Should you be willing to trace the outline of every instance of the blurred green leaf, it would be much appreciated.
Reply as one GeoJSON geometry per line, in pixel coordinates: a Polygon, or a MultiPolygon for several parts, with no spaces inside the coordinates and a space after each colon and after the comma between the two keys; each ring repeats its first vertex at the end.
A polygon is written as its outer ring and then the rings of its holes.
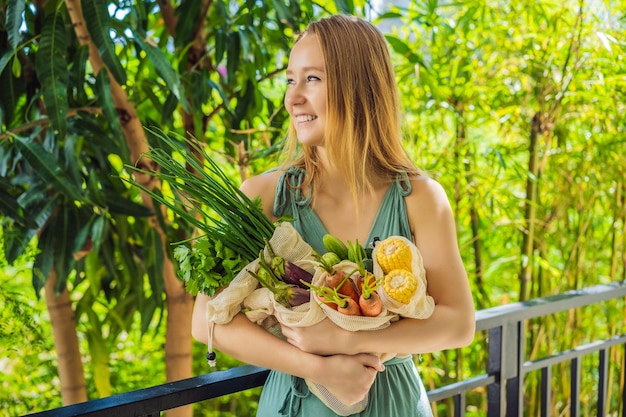
{"type": "Polygon", "coordinates": [[[85,21],[88,22],[87,27],[92,40],[97,47],[101,57],[104,63],[115,79],[121,85],[125,85],[127,81],[127,75],[118,58],[115,50],[115,46],[111,38],[110,32],[111,28],[111,18],[108,12],[108,2],[105,0],[81,0],[85,21]]]}
{"type": "Polygon", "coordinates": [[[56,10],[53,14],[46,17],[41,37],[39,49],[36,60],[37,75],[42,85],[44,102],[48,116],[57,136],[63,138],[66,132],[66,120],[68,108],[67,91],[69,79],[67,61],[67,46],[65,28],[64,14],[62,10],[56,10]]]}
{"type": "Polygon", "coordinates": [[[30,139],[15,137],[16,146],[33,169],[35,174],[44,182],[50,184],[56,189],[70,199],[77,201],[83,201],[83,197],[79,188],[73,184],[70,178],[65,174],[52,155],[48,152],[40,145],[30,139]]]}

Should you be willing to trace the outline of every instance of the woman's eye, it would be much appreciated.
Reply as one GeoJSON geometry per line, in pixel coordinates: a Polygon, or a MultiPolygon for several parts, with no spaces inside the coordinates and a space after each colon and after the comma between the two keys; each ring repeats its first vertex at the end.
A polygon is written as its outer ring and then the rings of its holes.
{"type": "Polygon", "coordinates": [[[307,81],[320,81],[320,78],[316,76],[311,75],[307,77],[307,81]]]}
{"type": "Polygon", "coordinates": [[[296,82],[291,78],[288,78],[286,81],[287,85],[292,85],[296,82]]]}

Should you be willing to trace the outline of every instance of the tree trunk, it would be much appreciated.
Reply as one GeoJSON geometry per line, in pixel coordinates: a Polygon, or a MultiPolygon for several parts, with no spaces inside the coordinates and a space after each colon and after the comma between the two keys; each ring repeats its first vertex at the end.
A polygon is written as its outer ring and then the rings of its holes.
{"type": "MultiPolygon", "coordinates": [[[[174,268],[170,259],[165,256],[163,265],[167,308],[167,322],[165,352],[166,364],[166,381],[173,381],[187,378],[192,376],[191,357],[191,314],[193,306],[193,298],[185,293],[184,285],[175,275],[174,268]]],[[[143,158],[142,154],[148,150],[147,141],[143,127],[135,109],[124,90],[109,73],[111,93],[130,152],[132,162],[141,167],[150,169],[153,165],[152,161],[143,158]]],[[[72,21],[77,37],[82,45],[89,45],[89,60],[95,75],[104,67],[101,56],[92,41],[86,27],[80,1],[76,0],[66,0],[66,5],[72,21]]],[[[167,414],[176,417],[191,417],[193,410],[192,406],[187,406],[171,411],[167,414]]],[[[137,175],[137,181],[142,185],[150,188],[155,186],[155,178],[149,175],[137,175]]],[[[155,222],[155,226],[160,233],[163,244],[167,244],[164,233],[155,222]]],[[[144,194],[143,199],[145,204],[151,206],[151,199],[144,194]]]]}
{"type": "MultiPolygon", "coordinates": [[[[185,289],[177,277],[171,261],[165,260],[164,265],[163,275],[166,295],[167,319],[167,326],[165,347],[166,373],[168,382],[189,378],[192,374],[192,340],[191,331],[193,304],[193,297],[185,289]]],[[[168,417],[191,417],[193,413],[193,406],[189,405],[166,411],[168,417]]],[[[159,228],[159,233],[164,246],[163,252],[166,253],[167,240],[163,231],[159,228]]]]}
{"type": "Polygon", "coordinates": [[[58,369],[61,386],[62,404],[67,405],[87,401],[87,392],[76,327],[75,317],[68,290],[66,288],[59,296],[55,295],[56,273],[53,267],[45,285],[45,298],[50,318],[55,348],[57,353],[58,369]]]}

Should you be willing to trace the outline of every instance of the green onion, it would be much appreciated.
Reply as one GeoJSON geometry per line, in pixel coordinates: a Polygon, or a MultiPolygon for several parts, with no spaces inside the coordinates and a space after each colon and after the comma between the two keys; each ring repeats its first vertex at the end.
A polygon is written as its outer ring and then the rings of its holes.
{"type": "MultiPolygon", "coordinates": [[[[157,164],[158,170],[150,171],[126,165],[131,170],[155,177],[162,183],[167,183],[172,192],[172,197],[166,197],[158,190],[151,190],[131,179],[126,180],[151,196],[154,201],[170,209],[175,218],[181,219],[197,229],[201,238],[214,242],[219,242],[242,258],[243,263],[239,268],[257,258],[259,253],[274,233],[275,226],[262,211],[260,201],[248,198],[230,179],[219,166],[198,143],[179,135],[172,137],[157,129],[147,128],[162,143],[164,148],[152,147],[143,155],[157,164]],[[183,156],[185,165],[173,158],[169,151],[179,153],[183,156]]],[[[185,265],[179,276],[184,275],[189,288],[194,292],[200,291],[211,295],[219,285],[227,284],[233,277],[225,277],[217,285],[211,277],[211,289],[204,283],[193,281],[207,275],[207,271],[193,271],[186,254],[183,261],[179,260],[179,266],[185,265]]],[[[216,271],[223,273],[224,269],[221,265],[216,265],[216,271]]],[[[211,264],[221,261],[216,257],[211,259],[211,264]]],[[[189,245],[189,241],[176,243],[189,245]]],[[[226,269],[231,269],[232,259],[226,269]]],[[[180,250],[179,254],[188,253],[180,250]]],[[[199,266],[200,261],[194,263],[199,266]]]]}

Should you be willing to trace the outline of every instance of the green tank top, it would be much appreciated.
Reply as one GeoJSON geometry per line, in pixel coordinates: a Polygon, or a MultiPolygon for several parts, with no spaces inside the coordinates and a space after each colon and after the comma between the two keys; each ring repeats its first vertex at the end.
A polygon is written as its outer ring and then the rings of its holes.
{"type": "MultiPolygon", "coordinates": [[[[282,173],[277,184],[273,213],[276,217],[287,216],[294,218],[292,224],[306,242],[314,248],[318,253],[322,254],[326,251],[323,245],[323,237],[327,232],[319,217],[310,205],[312,190],[305,195],[302,191],[302,184],[306,174],[302,168],[290,167],[282,173]]],[[[412,240],[404,197],[411,193],[411,184],[407,175],[403,173],[392,183],[387,191],[379,208],[366,242],[360,242],[367,250],[371,250],[373,241],[377,238],[382,239],[391,236],[402,236],[412,240]]]]}

